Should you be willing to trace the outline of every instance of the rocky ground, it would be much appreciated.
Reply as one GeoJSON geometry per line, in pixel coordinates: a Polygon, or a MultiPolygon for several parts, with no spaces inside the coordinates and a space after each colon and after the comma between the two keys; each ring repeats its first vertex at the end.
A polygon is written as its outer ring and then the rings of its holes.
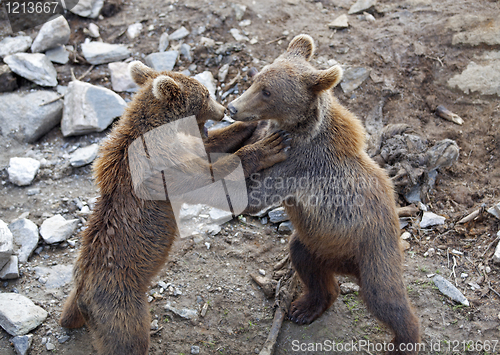
{"type": "MultiPolygon", "coordinates": [[[[500,182],[500,115],[498,102],[500,75],[500,9],[497,1],[481,0],[465,2],[446,0],[361,1],[363,6],[353,0],[183,1],[125,1],[107,1],[99,17],[96,11],[69,13],[51,25],[12,33],[3,8],[0,24],[0,91],[0,132],[0,262],[0,324],[0,354],[12,354],[31,343],[29,353],[94,354],[87,329],[67,331],[56,324],[71,284],[71,266],[80,246],[78,231],[82,229],[99,193],[92,181],[91,164],[98,145],[135,90],[125,74],[126,63],[136,58],[153,67],[183,71],[200,79],[225,106],[251,84],[246,75],[251,66],[260,69],[284,51],[289,41],[300,32],[312,35],[318,47],[312,62],[321,70],[339,62],[345,69],[345,79],[334,91],[339,100],[362,119],[369,134],[369,153],[391,174],[398,193],[398,205],[409,208],[401,212],[402,238],[405,249],[405,277],[408,293],[422,324],[423,354],[500,354],[500,294],[498,233],[500,229],[500,182]],[[441,293],[440,276],[456,287],[455,295],[441,293]],[[89,126],[84,117],[93,117],[96,123],[89,126]],[[31,319],[25,321],[20,311],[24,309],[31,319]]],[[[260,352],[273,322],[274,298],[268,299],[249,274],[277,280],[284,274],[274,266],[286,255],[290,227],[280,210],[257,217],[243,216],[226,223],[218,231],[216,210],[197,209],[188,222],[200,227],[197,233],[177,241],[170,258],[148,292],[152,321],[150,354],[244,354],[260,352]]],[[[350,279],[341,277],[344,293],[324,315],[309,326],[298,326],[285,320],[277,341],[275,354],[320,354],[332,352],[328,346],[337,343],[337,353],[380,353],[378,346],[392,339],[390,332],[367,311],[350,279]],[[352,352],[345,346],[355,344],[352,352]]]]}

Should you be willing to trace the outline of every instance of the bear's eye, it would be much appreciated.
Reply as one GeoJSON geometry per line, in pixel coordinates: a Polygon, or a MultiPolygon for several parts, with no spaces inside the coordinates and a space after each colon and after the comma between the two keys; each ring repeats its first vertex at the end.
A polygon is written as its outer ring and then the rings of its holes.
{"type": "Polygon", "coordinates": [[[271,95],[271,94],[268,90],[264,89],[263,88],[262,93],[265,97],[270,97],[271,95]]]}
{"type": "Polygon", "coordinates": [[[211,93],[207,92],[206,97],[206,99],[210,99],[210,94],[211,93]]]}

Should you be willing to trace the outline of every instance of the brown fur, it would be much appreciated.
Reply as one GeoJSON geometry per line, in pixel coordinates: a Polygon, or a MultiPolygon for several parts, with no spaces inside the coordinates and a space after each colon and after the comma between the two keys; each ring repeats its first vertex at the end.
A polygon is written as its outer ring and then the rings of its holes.
{"type": "MultiPolygon", "coordinates": [[[[141,87],[124,114],[101,147],[99,156],[94,165],[95,176],[101,195],[81,237],[81,247],[74,271],[75,286],[65,304],[60,321],[63,327],[76,328],[87,324],[95,339],[95,347],[100,355],[142,355],[148,353],[150,320],[145,293],[151,280],[164,264],[177,231],[172,207],[168,200],[145,200],[138,197],[132,185],[131,173],[142,166],[129,166],[128,149],[133,141],[155,128],[184,117],[195,115],[200,128],[208,118],[219,120],[223,117],[225,108],[210,98],[207,89],[195,80],[173,72],[158,73],[136,61],[131,66],[132,77],[141,87]]],[[[206,140],[206,149],[210,152],[233,152],[242,160],[245,176],[285,159],[284,146],[280,135],[242,147],[242,143],[252,135],[257,124],[238,123],[221,130],[211,132],[206,140]]],[[[211,166],[216,176],[224,173],[234,167],[234,158],[220,159],[211,166]]],[[[198,169],[203,162],[186,166],[186,169],[198,169]]],[[[162,142],[148,148],[161,150],[162,142]]],[[[179,156],[179,162],[186,160],[186,156],[179,156]]]]}
{"type": "MultiPolygon", "coordinates": [[[[399,242],[399,227],[392,185],[386,173],[373,162],[365,152],[365,131],[358,119],[338,103],[331,90],[341,79],[342,71],[338,65],[326,70],[317,70],[308,62],[314,50],[312,39],[305,34],[292,39],[287,51],[255,77],[253,84],[243,95],[228,106],[234,119],[251,122],[270,119],[268,128],[255,133],[261,135],[278,128],[287,130],[291,136],[291,147],[288,159],[248,178],[249,206],[247,212],[254,212],[276,203],[283,203],[295,228],[290,245],[291,260],[305,286],[305,294],[293,303],[289,312],[290,319],[300,324],[308,324],[321,315],[339,296],[339,288],[334,274],[350,274],[358,278],[366,304],[373,314],[393,330],[395,349],[399,349],[399,344],[420,342],[419,323],[410,306],[402,276],[403,257],[399,242]]],[[[415,354],[412,352],[394,351],[399,354],[415,354]]]]}

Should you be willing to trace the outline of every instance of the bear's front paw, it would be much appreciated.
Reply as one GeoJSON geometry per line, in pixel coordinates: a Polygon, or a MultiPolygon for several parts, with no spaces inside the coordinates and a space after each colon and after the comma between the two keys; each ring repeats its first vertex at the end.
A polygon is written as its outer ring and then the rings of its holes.
{"type": "Polygon", "coordinates": [[[294,322],[301,325],[306,324],[310,324],[322,314],[332,304],[327,300],[322,300],[310,297],[307,293],[292,303],[289,310],[288,315],[289,319],[294,322]]]}
{"type": "Polygon", "coordinates": [[[261,158],[259,161],[259,170],[265,169],[285,160],[288,156],[288,152],[290,148],[290,144],[291,140],[289,133],[284,131],[279,131],[274,133],[268,137],[256,143],[260,146],[261,158]]]}

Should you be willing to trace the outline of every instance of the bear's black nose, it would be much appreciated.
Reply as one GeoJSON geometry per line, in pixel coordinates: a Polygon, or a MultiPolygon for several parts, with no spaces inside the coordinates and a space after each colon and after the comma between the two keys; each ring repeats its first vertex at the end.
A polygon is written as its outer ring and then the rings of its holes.
{"type": "Polygon", "coordinates": [[[229,104],[228,107],[229,112],[231,116],[237,115],[235,114],[238,112],[236,108],[233,106],[235,105],[229,104]]]}

